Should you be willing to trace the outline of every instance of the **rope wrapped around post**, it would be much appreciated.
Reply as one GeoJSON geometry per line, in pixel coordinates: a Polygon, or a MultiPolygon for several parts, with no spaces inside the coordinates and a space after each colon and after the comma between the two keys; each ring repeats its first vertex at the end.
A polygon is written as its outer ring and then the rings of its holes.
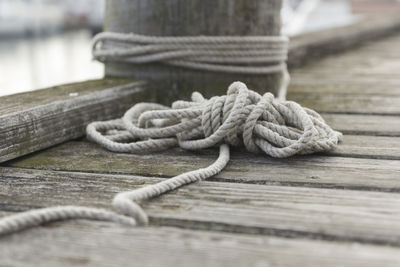
{"type": "Polygon", "coordinates": [[[169,65],[205,71],[212,71],[230,73],[252,74],[257,75],[279,72],[286,68],[285,63],[287,59],[288,44],[289,40],[287,36],[196,36],[168,37],[148,36],[140,35],[133,33],[128,34],[111,32],[103,32],[96,35],[93,40],[92,51],[94,58],[101,61],[118,61],[136,64],[141,64],[159,62],[169,65]]]}
{"type": "Polygon", "coordinates": [[[87,126],[87,135],[89,139],[114,152],[139,153],[164,150],[176,146],[186,149],[196,150],[220,145],[219,158],[208,167],[185,173],[153,185],[147,186],[133,191],[121,192],[114,197],[113,206],[117,213],[93,208],[69,206],[48,208],[30,211],[10,216],[0,220],[0,235],[11,233],[51,221],[78,218],[113,221],[131,225],[147,225],[148,217],[139,205],[142,201],[150,199],[189,183],[199,181],[215,175],[224,169],[230,158],[229,146],[243,146],[250,152],[266,154],[273,157],[283,158],[298,154],[306,154],[330,150],[336,146],[341,139],[342,134],[330,128],[319,114],[294,102],[275,99],[272,94],[267,93],[262,96],[251,90],[242,82],[234,82],[230,86],[226,95],[204,99],[200,93],[193,93],[191,101],[176,101],[169,107],[152,103],[139,103],[129,109],[121,119],[102,122],[93,122],[87,126]]]}
{"type": "Polygon", "coordinates": [[[282,78],[280,88],[278,88],[278,98],[284,101],[290,80],[290,76],[287,68],[286,61],[288,57],[288,48],[289,40],[287,36],[177,36],[170,37],[147,36],[131,33],[102,32],[96,35],[93,40],[92,49],[93,58],[103,62],[111,61],[122,62],[138,65],[152,63],[156,63],[200,71],[204,71],[220,73],[243,74],[259,76],[275,73],[282,73],[282,78]]]}

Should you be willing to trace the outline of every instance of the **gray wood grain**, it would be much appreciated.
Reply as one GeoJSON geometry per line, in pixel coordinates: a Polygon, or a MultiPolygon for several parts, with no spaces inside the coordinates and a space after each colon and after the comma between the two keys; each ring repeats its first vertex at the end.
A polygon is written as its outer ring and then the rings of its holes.
{"type": "Polygon", "coordinates": [[[356,97],[363,94],[380,95],[400,95],[400,79],[398,76],[384,77],[373,75],[351,75],[351,77],[344,72],[336,74],[315,73],[311,71],[306,73],[301,73],[295,71],[291,73],[292,81],[288,90],[289,93],[296,93],[298,92],[324,94],[324,93],[331,94],[348,94],[356,97]]]}
{"type": "Polygon", "coordinates": [[[352,114],[334,114],[324,113],[323,116],[327,123],[336,130],[338,130],[346,134],[364,135],[383,136],[400,136],[400,117],[391,115],[384,115],[352,114]]]}
{"type": "Polygon", "coordinates": [[[26,110],[32,109],[38,106],[43,106],[51,104],[54,102],[63,101],[76,98],[78,96],[83,96],[97,91],[114,87],[133,82],[132,80],[122,79],[100,79],[96,80],[89,80],[84,82],[72,83],[27,92],[3,96],[1,97],[0,116],[3,116],[8,114],[20,112],[21,110],[28,109],[26,110]],[[70,94],[76,94],[71,96],[70,94]]]}
{"type": "Polygon", "coordinates": [[[384,39],[376,41],[363,43],[363,45],[355,49],[343,52],[339,54],[321,59],[313,64],[309,64],[301,68],[296,69],[296,72],[305,73],[310,72],[321,74],[331,73],[334,77],[338,74],[344,74],[348,77],[352,76],[359,77],[364,74],[372,74],[383,77],[394,76],[398,73],[400,55],[399,50],[400,48],[396,45],[400,40],[400,36],[397,32],[396,34],[384,39]]]}
{"type": "Polygon", "coordinates": [[[327,154],[336,156],[345,157],[361,157],[366,158],[389,159],[400,159],[400,137],[373,136],[353,135],[345,135],[342,142],[332,151],[327,154]]]}
{"type": "Polygon", "coordinates": [[[0,265],[5,266],[68,266],[74,265],[95,266],[189,266],[217,266],[221,267],[240,266],[348,266],[352,267],[381,266],[398,266],[400,263],[399,248],[369,245],[347,242],[329,242],[314,240],[292,239],[263,236],[197,231],[166,227],[130,228],[108,223],[83,221],[55,223],[47,226],[34,229],[0,239],[0,265]]]}
{"type": "Polygon", "coordinates": [[[62,86],[27,93],[1,97],[0,120],[0,162],[21,156],[66,141],[83,136],[85,132],[85,128],[88,123],[95,120],[103,120],[118,117],[135,102],[144,101],[146,93],[141,88],[143,83],[128,81],[106,79],[102,80],[62,86]]]}
{"type": "Polygon", "coordinates": [[[397,34],[393,36],[379,41],[369,42],[358,48],[332,56],[324,58],[312,64],[291,70],[292,82],[288,92],[294,93],[303,92],[303,93],[332,94],[342,94],[351,95],[356,98],[360,95],[373,95],[400,96],[400,80],[399,75],[400,61],[400,49],[398,45],[393,45],[400,42],[400,35],[397,34]]]}
{"type": "MultiPolygon", "coordinates": [[[[378,42],[371,42],[360,48],[340,54],[336,56],[326,58],[302,68],[296,69],[292,72],[293,83],[289,89],[288,98],[304,105],[322,112],[347,113],[396,115],[400,115],[400,81],[399,77],[400,59],[400,46],[394,45],[400,41],[400,36],[396,35],[378,42]]],[[[397,125],[400,121],[397,118],[397,125]]]]}
{"type": "MultiPolygon", "coordinates": [[[[278,35],[280,31],[280,9],[282,4],[282,0],[190,0],[110,0],[106,2],[105,21],[105,30],[107,31],[143,34],[153,36],[195,36],[199,35],[218,36],[230,35],[237,36],[268,35],[278,35]]],[[[229,74],[223,73],[192,70],[159,64],[147,64],[137,65],[114,62],[106,62],[105,76],[118,77],[127,77],[142,80],[148,80],[151,87],[164,89],[159,92],[157,101],[162,103],[169,102],[177,98],[188,98],[193,90],[199,91],[209,97],[226,93],[226,88],[234,81],[239,80],[246,83],[249,87],[254,88],[262,92],[270,91],[276,94],[279,87],[280,74],[258,75],[229,74]]]]}
{"type": "Polygon", "coordinates": [[[339,52],[362,45],[368,41],[374,41],[380,38],[388,36],[397,32],[400,28],[400,20],[397,16],[391,17],[384,16],[379,18],[367,18],[351,25],[313,32],[297,36],[291,39],[291,42],[289,56],[289,66],[293,67],[300,66],[313,61],[319,60],[323,56],[331,54],[335,54],[339,52]]]}
{"type": "MultiPolygon", "coordinates": [[[[233,151],[230,162],[223,172],[210,179],[216,181],[278,185],[303,186],[321,188],[336,188],[357,189],[379,191],[400,191],[398,177],[400,177],[400,160],[384,160],[338,157],[316,155],[312,156],[283,159],[275,159],[261,155],[257,156],[246,152],[233,151]]],[[[95,144],[84,142],[70,142],[63,145],[17,160],[7,163],[10,167],[87,172],[131,174],[146,176],[171,177],[195,169],[208,166],[217,158],[217,150],[210,150],[191,152],[177,149],[160,153],[138,155],[109,152],[95,144]]]]}
{"type": "MultiPolygon", "coordinates": [[[[359,94],[355,95],[351,94],[322,93],[314,92],[307,93],[299,92],[289,92],[287,98],[290,100],[295,101],[302,105],[313,109],[320,112],[348,113],[365,114],[392,115],[400,115],[400,95],[377,95],[359,94]]],[[[397,123],[400,123],[400,117],[397,117],[397,123]]]]}
{"type": "MultiPolygon", "coordinates": [[[[333,240],[352,241],[400,246],[400,235],[399,214],[400,198],[398,194],[347,190],[245,184],[212,182],[203,181],[198,183],[186,186],[142,204],[144,208],[151,218],[151,225],[176,226],[186,228],[244,233],[333,240]]],[[[20,210],[28,208],[70,204],[104,207],[110,207],[110,202],[115,193],[144,186],[162,180],[157,178],[135,176],[96,174],[89,173],[44,171],[12,168],[1,168],[0,191],[0,202],[3,210],[20,210]]]]}

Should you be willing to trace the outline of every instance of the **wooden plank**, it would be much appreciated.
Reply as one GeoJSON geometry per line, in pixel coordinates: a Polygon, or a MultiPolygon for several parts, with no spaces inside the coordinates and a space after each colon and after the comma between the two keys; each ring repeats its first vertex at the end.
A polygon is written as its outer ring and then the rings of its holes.
{"type": "Polygon", "coordinates": [[[307,73],[300,73],[294,72],[291,74],[292,78],[292,82],[288,90],[289,94],[301,92],[303,93],[330,94],[348,94],[355,98],[361,95],[384,95],[393,96],[391,95],[400,96],[400,81],[399,77],[379,77],[375,75],[364,75],[360,76],[354,75],[349,76],[345,72],[338,75],[319,73],[315,73],[311,72],[307,73]]]}
{"type": "MultiPolygon", "coordinates": [[[[296,92],[289,92],[287,98],[290,100],[295,101],[302,105],[316,110],[320,112],[348,113],[390,115],[400,115],[400,95],[384,96],[386,95],[375,95],[359,94],[355,95],[349,94],[340,94],[332,93],[332,94],[312,92],[308,93],[296,92]]],[[[400,117],[395,121],[400,122],[400,117]]]]}
{"type": "MultiPolygon", "coordinates": [[[[400,246],[400,215],[399,211],[400,199],[398,194],[362,191],[262,185],[210,182],[203,181],[195,184],[186,186],[143,204],[144,208],[151,218],[151,225],[177,226],[185,228],[215,230],[232,232],[322,239],[360,242],[400,246]]],[[[10,168],[1,168],[0,191],[0,201],[3,210],[28,205],[35,207],[70,204],[109,207],[112,197],[118,192],[140,187],[146,184],[161,181],[157,178],[119,175],[93,174],[89,173],[44,171],[10,168]]]]}
{"type": "Polygon", "coordinates": [[[400,136],[400,117],[387,115],[383,116],[377,115],[353,114],[334,114],[324,113],[323,117],[329,125],[335,129],[340,131],[346,134],[366,135],[387,136],[400,136]]]}
{"type": "Polygon", "coordinates": [[[323,56],[340,52],[343,52],[343,50],[356,47],[368,41],[378,39],[392,34],[396,32],[400,29],[400,19],[397,17],[383,17],[379,18],[368,18],[357,23],[351,25],[325,30],[308,33],[291,38],[289,57],[289,66],[293,67],[303,65],[306,63],[313,61],[318,60],[323,56]]]}
{"type": "Polygon", "coordinates": [[[398,72],[396,71],[400,66],[399,61],[400,57],[395,57],[399,52],[397,47],[393,44],[397,49],[397,51],[393,51],[393,55],[381,55],[377,52],[373,51],[367,51],[362,53],[357,50],[353,53],[346,53],[338,55],[338,58],[327,58],[317,62],[315,64],[311,64],[304,68],[295,69],[296,73],[304,74],[308,73],[323,74],[335,76],[340,74],[344,74],[348,77],[360,77],[370,75],[383,78],[388,77],[398,77],[398,72]]]}
{"type": "Polygon", "coordinates": [[[95,120],[104,120],[119,116],[134,103],[145,99],[145,93],[141,88],[143,83],[124,80],[105,79],[101,80],[55,87],[22,94],[1,97],[0,120],[0,162],[14,158],[69,140],[83,136],[85,132],[85,128],[88,123],[95,120]]]}
{"type": "Polygon", "coordinates": [[[372,136],[354,135],[345,135],[342,142],[332,151],[327,154],[336,156],[345,157],[361,157],[366,158],[389,159],[400,159],[400,138],[398,137],[372,136]]]}
{"type": "Polygon", "coordinates": [[[98,80],[93,80],[84,82],[67,84],[39,90],[11,95],[3,96],[1,97],[0,116],[3,116],[7,114],[19,112],[23,109],[31,109],[36,107],[50,104],[57,101],[62,101],[69,97],[73,98],[95,92],[95,91],[105,89],[127,83],[127,80],[121,79],[102,79],[98,80]]]}
{"type": "Polygon", "coordinates": [[[346,51],[337,55],[321,59],[315,64],[310,64],[302,68],[296,69],[296,71],[303,72],[330,72],[334,74],[340,72],[340,73],[363,74],[371,73],[385,75],[397,75],[396,71],[399,67],[399,61],[400,57],[398,44],[400,41],[400,34],[395,35],[380,41],[369,42],[358,48],[350,51],[346,51]]]}
{"type": "MultiPolygon", "coordinates": [[[[378,191],[392,191],[396,192],[400,190],[398,179],[400,172],[400,160],[381,160],[358,158],[335,157],[318,155],[283,159],[276,159],[261,155],[255,155],[234,150],[231,157],[231,161],[223,172],[210,179],[216,181],[280,185],[302,186],[322,188],[335,188],[358,189],[378,191]]],[[[217,150],[210,150],[191,152],[177,149],[161,153],[141,155],[108,152],[95,144],[84,142],[70,142],[21,159],[7,163],[12,167],[52,170],[58,170],[86,172],[133,174],[144,176],[170,177],[175,175],[211,164],[217,157],[217,150]]]]}
{"type": "Polygon", "coordinates": [[[75,98],[78,96],[82,96],[101,90],[129,83],[131,81],[124,79],[100,79],[98,80],[92,80],[83,82],[67,84],[39,90],[28,92],[4,96],[1,97],[0,116],[19,112],[25,109],[32,109],[38,106],[43,106],[52,104],[53,102],[62,101],[71,98],[75,98]]]}
{"type": "Polygon", "coordinates": [[[301,68],[295,69],[291,71],[292,81],[289,91],[291,93],[299,93],[297,92],[324,94],[351,94],[355,99],[360,95],[370,94],[379,95],[400,95],[400,80],[398,76],[400,53],[399,46],[397,45],[400,41],[400,34],[380,41],[368,43],[359,48],[322,59],[314,64],[310,64],[301,68]]]}
{"type": "Polygon", "coordinates": [[[134,228],[123,227],[119,225],[99,222],[76,221],[65,223],[54,223],[48,226],[35,229],[0,239],[0,261],[2,266],[20,266],[24,265],[47,266],[69,266],[73,265],[98,266],[129,266],[133,264],[140,266],[189,266],[221,266],[299,266],[299,264],[309,266],[363,266],[398,266],[400,262],[399,249],[391,247],[339,242],[328,242],[317,240],[291,239],[274,237],[202,231],[192,231],[169,227],[156,227],[134,228]]]}
{"type": "Polygon", "coordinates": [[[353,76],[357,77],[365,76],[369,74],[378,77],[395,77],[399,74],[396,70],[400,67],[399,58],[400,60],[399,49],[396,45],[400,40],[397,40],[391,44],[395,49],[392,48],[392,51],[386,51],[386,54],[381,54],[377,51],[373,50],[365,50],[361,49],[357,50],[352,50],[346,53],[340,54],[335,57],[329,57],[315,63],[308,65],[303,68],[299,68],[294,70],[296,73],[307,74],[305,73],[328,74],[335,76],[339,74],[343,74],[349,77],[353,76]]]}

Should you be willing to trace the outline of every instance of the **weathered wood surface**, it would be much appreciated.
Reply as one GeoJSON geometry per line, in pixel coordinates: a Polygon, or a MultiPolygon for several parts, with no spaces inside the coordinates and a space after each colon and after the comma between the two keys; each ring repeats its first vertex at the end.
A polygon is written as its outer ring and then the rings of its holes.
{"type": "MultiPolygon", "coordinates": [[[[277,236],[328,239],[400,246],[400,215],[399,211],[400,201],[399,194],[348,190],[250,184],[212,182],[204,181],[196,184],[186,186],[143,204],[144,208],[151,218],[151,225],[176,226],[186,228],[254,234],[268,234],[277,236]]],[[[109,207],[113,196],[118,192],[136,188],[159,181],[162,179],[149,177],[68,172],[41,171],[12,168],[1,168],[0,196],[9,195],[14,197],[2,197],[3,209],[18,210],[35,207],[41,207],[66,204],[105,207],[109,207]],[[24,186],[14,186],[19,184],[24,186]]]]}
{"type": "Polygon", "coordinates": [[[324,113],[323,117],[329,125],[330,125],[335,129],[340,131],[346,134],[367,135],[378,136],[400,136],[400,117],[397,115],[390,116],[388,115],[383,116],[379,115],[351,114],[332,114],[324,113]]]}
{"type": "MultiPolygon", "coordinates": [[[[369,114],[400,115],[400,78],[399,74],[400,64],[400,56],[399,47],[393,44],[400,42],[400,36],[396,35],[382,41],[368,44],[355,51],[351,51],[332,57],[325,58],[316,64],[307,66],[293,71],[292,76],[293,81],[289,89],[288,98],[304,105],[322,112],[369,114]]],[[[392,120],[398,125],[400,125],[400,118],[392,120]]],[[[375,117],[374,120],[384,125],[379,118],[375,117]]]]}
{"type": "MultiPolygon", "coordinates": [[[[225,36],[280,35],[280,11],[283,0],[190,0],[107,0],[106,5],[104,26],[106,31],[143,34],[153,36],[197,36],[201,35],[214,36],[225,36]]],[[[148,64],[136,65],[117,62],[106,62],[106,76],[115,77],[126,77],[149,81],[149,86],[165,89],[159,93],[157,101],[164,103],[177,98],[188,98],[193,90],[199,91],[209,97],[226,93],[226,89],[232,81],[240,80],[262,92],[270,91],[277,95],[281,76],[280,74],[258,75],[229,74],[220,72],[199,71],[158,64],[148,64]]]]}
{"type": "MultiPolygon", "coordinates": [[[[275,159],[261,155],[257,156],[247,153],[234,151],[230,162],[223,172],[210,179],[216,181],[279,185],[304,186],[322,188],[335,188],[358,189],[381,191],[400,191],[400,185],[398,180],[400,176],[400,160],[382,160],[325,156],[318,155],[283,159],[275,159]]],[[[208,150],[201,152],[189,152],[178,149],[150,155],[137,155],[108,152],[97,145],[86,142],[71,142],[22,159],[12,161],[6,164],[11,167],[35,169],[106,173],[123,174],[132,174],[144,176],[170,177],[175,175],[211,164],[217,158],[217,150],[208,150]]],[[[345,152],[341,154],[351,155],[351,151],[345,152]]]]}
{"type": "MultiPolygon", "coordinates": [[[[311,92],[309,93],[292,93],[288,94],[288,99],[295,101],[307,107],[323,112],[348,113],[354,113],[390,115],[400,115],[400,96],[367,95],[337,94],[311,92]]],[[[397,121],[400,125],[400,120],[397,121]]]]}
{"type": "Polygon", "coordinates": [[[109,119],[120,115],[134,103],[145,99],[145,93],[141,88],[142,83],[122,80],[109,80],[106,79],[62,86],[9,96],[1,97],[0,118],[0,162],[14,158],[70,140],[84,135],[86,126],[90,121],[109,119]]]}
{"type": "Polygon", "coordinates": [[[302,73],[296,71],[291,74],[292,78],[292,82],[289,90],[289,94],[301,92],[302,93],[335,94],[347,94],[352,95],[355,97],[360,94],[383,95],[396,96],[400,95],[398,88],[400,87],[400,77],[387,77],[383,78],[378,76],[364,75],[365,76],[349,75],[344,71],[339,74],[334,75],[321,73],[315,74],[312,72],[302,73]]]}
{"type": "Polygon", "coordinates": [[[378,159],[400,159],[400,137],[373,136],[351,135],[345,135],[343,142],[332,151],[327,154],[331,155],[349,157],[377,158],[378,159]]]}
{"type": "Polygon", "coordinates": [[[341,73],[343,78],[347,77],[364,78],[366,75],[371,74],[378,77],[390,77],[395,78],[398,74],[397,70],[399,66],[398,60],[400,57],[397,50],[398,48],[392,44],[397,43],[400,41],[400,35],[395,35],[378,42],[365,42],[359,49],[347,51],[330,57],[326,57],[318,61],[318,64],[311,64],[304,68],[299,68],[295,73],[301,73],[302,77],[308,74],[324,74],[328,78],[332,78],[336,76],[336,74],[341,73]],[[329,76],[325,74],[331,74],[334,76],[329,76]],[[346,70],[345,74],[342,70],[346,70]]]}
{"type": "Polygon", "coordinates": [[[235,266],[322,266],[347,266],[352,267],[399,266],[400,258],[395,248],[353,243],[331,242],[300,239],[289,239],[276,237],[222,233],[206,231],[197,231],[168,227],[128,228],[113,224],[98,222],[77,221],[66,223],[57,223],[50,226],[32,230],[19,235],[9,236],[0,240],[0,256],[3,266],[20,266],[24,265],[41,266],[44,262],[49,266],[69,266],[73,265],[92,266],[161,266],[197,266],[201,267],[206,266],[228,267],[235,266]],[[96,239],[96,246],[91,245],[96,239]]]}
{"type": "Polygon", "coordinates": [[[289,55],[289,66],[293,67],[300,66],[312,61],[318,60],[323,56],[340,52],[342,52],[347,49],[356,47],[368,41],[375,41],[380,38],[390,35],[399,31],[400,29],[400,20],[398,16],[395,16],[391,18],[386,17],[374,18],[367,18],[351,25],[314,32],[294,37],[291,40],[289,55]]]}

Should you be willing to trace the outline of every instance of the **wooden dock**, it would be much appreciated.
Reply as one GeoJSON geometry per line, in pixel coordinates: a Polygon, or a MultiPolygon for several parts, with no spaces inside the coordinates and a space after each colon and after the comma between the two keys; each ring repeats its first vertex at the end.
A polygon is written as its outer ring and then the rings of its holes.
{"type": "MultiPolygon", "coordinates": [[[[283,159],[277,159],[235,151],[227,168],[220,174],[206,181],[189,185],[143,204],[152,221],[149,227],[133,228],[110,223],[80,220],[55,223],[0,238],[0,266],[258,266],[400,266],[400,34],[379,41],[367,43],[360,48],[325,58],[313,64],[292,70],[292,82],[287,98],[320,112],[332,127],[345,133],[344,140],[334,152],[283,159]]],[[[2,163],[0,169],[0,216],[34,208],[69,204],[110,208],[110,203],[115,193],[152,184],[172,176],[210,164],[217,157],[217,150],[190,152],[179,149],[148,155],[121,154],[109,152],[84,139],[77,139],[22,157],[2,163]]],[[[77,122],[84,125],[93,116],[77,122]]],[[[88,106],[86,113],[96,112],[88,106]]],[[[113,109],[111,102],[103,104],[113,109]]]]}

